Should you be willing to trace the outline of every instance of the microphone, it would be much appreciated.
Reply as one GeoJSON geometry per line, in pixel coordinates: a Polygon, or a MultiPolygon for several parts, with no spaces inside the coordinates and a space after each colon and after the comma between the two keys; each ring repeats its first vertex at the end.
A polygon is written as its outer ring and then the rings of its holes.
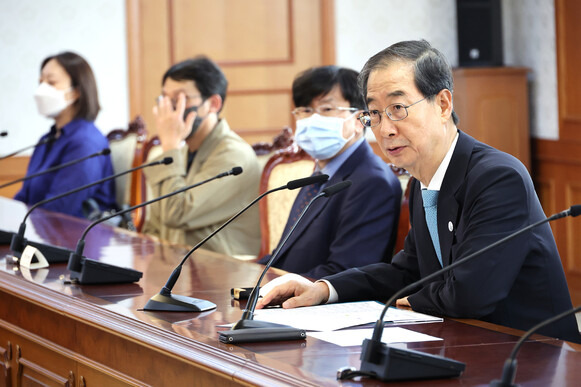
{"type": "MultiPolygon", "coordinates": [[[[0,161],[1,160],[12,157],[13,156],[31,148],[35,148],[42,145],[49,143],[50,143],[56,140],[56,138],[54,135],[50,135],[42,139],[37,143],[33,145],[28,146],[13,152],[7,155],[0,157],[0,161]]],[[[0,133],[0,137],[3,136],[7,136],[8,132],[5,131],[0,133]]]]}
{"type": "MultiPolygon", "coordinates": [[[[0,185],[0,189],[5,187],[22,181],[31,179],[37,176],[52,172],[57,170],[83,161],[90,158],[102,155],[106,155],[110,153],[110,149],[106,148],[101,151],[85,157],[71,161],[67,163],[56,166],[29,176],[22,178],[0,185]]],[[[10,244],[15,233],[11,232],[0,230],[0,244],[10,244]]],[[[55,140],[54,136],[50,136],[45,138],[32,147],[35,147],[55,140]]],[[[0,158],[0,160],[10,157],[20,152],[29,148],[28,147],[21,150],[0,158]]],[[[65,258],[65,262],[68,256],[68,252],[65,258]]],[[[20,252],[24,249],[23,245],[20,252]]]]}
{"type": "Polygon", "coordinates": [[[165,285],[158,294],[155,295],[148,301],[143,309],[151,311],[169,311],[192,312],[198,312],[213,309],[216,305],[208,301],[177,295],[172,295],[172,290],[180,275],[182,267],[191,254],[248,209],[265,196],[273,192],[285,189],[293,190],[305,186],[317,183],[322,183],[328,180],[328,175],[316,175],[305,178],[290,181],[285,185],[266,191],[243,208],[192,248],[184,257],[180,263],[173,271],[165,285]]]}
{"type": "Polygon", "coordinates": [[[224,343],[260,342],[286,340],[303,340],[307,337],[305,330],[284,325],[261,321],[254,320],[254,312],[259,296],[259,291],[260,285],[268,270],[276,260],[280,251],[295,229],[310,206],[317,200],[322,197],[330,197],[349,187],[352,183],[349,179],[333,185],[324,189],[314,197],[305,207],[298,218],[280,244],[267,263],[248,299],[246,307],[240,320],[233,326],[231,330],[219,332],[219,340],[224,343]]]}
{"type": "Polygon", "coordinates": [[[242,167],[234,167],[229,171],[221,173],[213,177],[186,187],[177,190],[148,201],[136,205],[97,220],[90,224],[83,232],[76,246],[76,251],[70,253],[67,268],[71,271],[70,278],[77,283],[82,284],[126,283],[136,282],[142,277],[142,273],[138,271],[128,268],[122,268],[86,258],[83,254],[86,234],[96,225],[112,218],[156,202],[166,198],[196,187],[216,179],[231,175],[238,175],[242,173],[242,167]]]}
{"type": "MultiPolygon", "coordinates": [[[[161,164],[166,165],[173,162],[172,157],[167,157],[161,160],[155,161],[135,167],[125,171],[100,179],[96,181],[68,191],[53,197],[51,197],[36,203],[30,207],[19,227],[18,233],[13,234],[10,247],[15,257],[19,257],[28,243],[41,251],[49,263],[67,262],[70,254],[71,250],[49,245],[42,244],[37,242],[28,242],[24,237],[26,226],[26,221],[31,212],[36,208],[42,205],[89,188],[107,181],[132,172],[139,169],[161,164]]],[[[110,149],[105,149],[98,153],[109,154],[110,149]]],[[[120,212],[116,212],[113,216],[117,216],[120,212]]]]}
{"type": "Polygon", "coordinates": [[[23,181],[29,180],[38,176],[53,172],[61,169],[81,162],[94,157],[100,156],[104,156],[109,155],[111,151],[109,148],[105,148],[105,149],[87,156],[64,163],[44,170],[34,174],[29,175],[7,183],[0,185],[0,189],[23,181]]]}
{"type": "Polygon", "coordinates": [[[428,282],[482,254],[544,223],[569,216],[575,217],[581,214],[581,205],[573,205],[568,209],[536,222],[517,231],[471,254],[404,287],[398,291],[387,301],[381,314],[374,327],[372,339],[365,339],[362,344],[361,361],[361,370],[345,369],[339,370],[337,379],[346,379],[358,376],[365,376],[379,379],[383,381],[421,379],[453,377],[459,376],[465,370],[465,364],[451,359],[418,351],[391,347],[381,342],[383,330],[383,320],[389,306],[402,295],[408,293],[419,286],[428,282]]]}
{"type": "Polygon", "coordinates": [[[579,306],[570,310],[563,312],[536,325],[524,334],[515,345],[509,357],[505,362],[503,367],[502,378],[501,380],[493,380],[490,384],[491,387],[514,387],[518,386],[514,382],[517,365],[516,356],[523,343],[534,333],[538,330],[559,320],[565,317],[578,312],[581,311],[581,306],[579,306]]]}

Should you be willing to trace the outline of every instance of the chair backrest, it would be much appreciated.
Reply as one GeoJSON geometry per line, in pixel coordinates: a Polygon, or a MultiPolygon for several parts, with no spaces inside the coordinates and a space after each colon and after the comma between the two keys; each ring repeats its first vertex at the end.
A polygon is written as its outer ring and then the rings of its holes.
{"type": "MultiPolygon", "coordinates": [[[[151,161],[162,154],[163,152],[160,141],[158,136],[154,136],[145,142],[142,158],[142,162],[145,163],[151,161]]],[[[154,198],[151,188],[147,183],[144,174],[140,175],[139,183],[136,188],[136,197],[138,197],[140,202],[143,202],[154,198]]],[[[137,231],[141,231],[146,220],[147,214],[147,207],[145,206],[134,211],[134,223],[137,231]]]]}
{"type": "Polygon", "coordinates": [[[392,170],[400,182],[402,190],[402,195],[396,240],[394,248],[394,253],[398,252],[404,248],[405,239],[410,229],[409,200],[411,176],[405,169],[396,167],[392,164],[389,164],[392,170]]]}
{"type": "Polygon", "coordinates": [[[252,146],[257,156],[261,170],[263,170],[265,165],[273,154],[277,151],[281,149],[286,149],[294,142],[292,129],[289,127],[284,127],[278,135],[274,137],[272,143],[265,142],[261,142],[255,143],[252,146]]]}
{"type": "MultiPolygon", "coordinates": [[[[114,173],[119,173],[140,165],[143,160],[144,146],[147,135],[145,124],[141,116],[137,116],[134,120],[130,122],[127,130],[123,129],[116,129],[111,131],[107,136],[109,144],[114,173]]],[[[139,199],[135,193],[135,189],[140,185],[141,177],[140,171],[136,171],[130,174],[122,176],[116,179],[116,199],[119,206],[127,205],[131,206],[139,203],[139,199]]]]}
{"type": "MultiPolygon", "coordinates": [[[[285,184],[291,180],[309,176],[314,172],[315,163],[312,158],[295,144],[291,144],[289,147],[276,151],[269,159],[264,166],[260,183],[260,192],[263,193],[270,189],[278,187],[285,184]]],[[[287,221],[292,206],[299,190],[283,190],[266,197],[259,202],[260,214],[260,222],[262,237],[261,246],[259,257],[271,253],[278,243],[280,239],[287,221]]]]}

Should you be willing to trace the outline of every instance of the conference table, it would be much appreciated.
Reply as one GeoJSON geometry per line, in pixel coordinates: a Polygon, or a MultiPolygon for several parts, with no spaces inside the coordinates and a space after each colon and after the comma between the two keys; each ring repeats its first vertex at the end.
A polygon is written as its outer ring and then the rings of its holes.
{"type": "MultiPolygon", "coordinates": [[[[403,328],[437,337],[444,340],[402,344],[408,348],[464,362],[467,368],[459,378],[384,383],[364,378],[341,382],[336,380],[337,369],[348,366],[359,368],[361,346],[343,347],[309,336],[306,340],[232,345],[219,342],[217,333],[225,328],[219,326],[238,321],[246,303],[231,299],[230,288],[254,286],[264,266],[200,249],[193,253],[183,270],[172,293],[208,300],[216,304],[216,309],[199,313],[142,311],[146,302],[159,291],[190,247],[169,244],[152,237],[105,225],[98,225],[87,234],[85,252],[87,258],[143,272],[143,276],[136,284],[78,285],[70,282],[66,263],[51,263],[48,268],[32,270],[19,266],[14,260],[8,245],[0,245],[0,353],[3,359],[0,385],[122,386],[127,385],[177,386],[284,385],[310,386],[363,385],[405,385],[464,386],[487,385],[491,380],[500,378],[503,364],[522,332],[504,327],[472,320],[445,319],[439,323],[409,324],[403,328]]],[[[573,344],[535,334],[519,351],[516,382],[524,386],[572,386],[581,384],[581,354],[573,344]]],[[[31,240],[73,249],[89,221],[38,209],[29,216],[25,237],[31,240]]],[[[27,210],[26,206],[10,199],[0,198],[0,230],[16,232],[27,210]]],[[[265,277],[267,282],[285,272],[272,268],[265,277]]]]}

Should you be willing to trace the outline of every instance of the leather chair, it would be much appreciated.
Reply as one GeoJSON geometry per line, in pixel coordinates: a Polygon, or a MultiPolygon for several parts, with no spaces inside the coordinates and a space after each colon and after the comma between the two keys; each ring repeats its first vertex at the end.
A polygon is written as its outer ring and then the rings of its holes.
{"type": "MultiPolygon", "coordinates": [[[[157,135],[146,141],[142,157],[142,162],[145,163],[151,161],[162,154],[163,152],[160,141],[157,135]]],[[[141,202],[152,199],[153,195],[149,186],[146,181],[144,174],[142,172],[139,182],[138,192],[136,192],[136,196],[138,196],[141,202]]],[[[146,220],[147,214],[147,206],[135,210],[134,222],[137,230],[141,231],[146,220]]]]}
{"type": "MultiPolygon", "coordinates": [[[[116,129],[111,131],[107,136],[109,144],[114,173],[119,173],[142,164],[143,158],[144,147],[147,136],[147,132],[145,123],[141,116],[138,116],[129,123],[128,129],[116,129]]],[[[140,170],[133,173],[119,177],[115,180],[116,190],[116,199],[119,207],[136,205],[141,199],[138,194],[142,178],[142,174],[140,170]]]]}
{"type": "Polygon", "coordinates": [[[266,142],[258,142],[253,144],[252,146],[258,158],[261,170],[263,170],[265,165],[273,154],[278,150],[288,148],[294,141],[293,133],[291,127],[284,127],[278,135],[274,137],[272,143],[266,142]]]}
{"type": "MultiPolygon", "coordinates": [[[[286,184],[288,181],[309,176],[313,173],[315,165],[314,160],[305,152],[293,143],[286,148],[274,152],[264,166],[259,187],[261,193],[265,192],[270,189],[286,184]]],[[[278,243],[284,230],[292,205],[299,191],[300,190],[284,190],[276,192],[266,197],[259,202],[260,214],[260,222],[262,237],[260,252],[259,257],[271,253],[278,243]]]]}

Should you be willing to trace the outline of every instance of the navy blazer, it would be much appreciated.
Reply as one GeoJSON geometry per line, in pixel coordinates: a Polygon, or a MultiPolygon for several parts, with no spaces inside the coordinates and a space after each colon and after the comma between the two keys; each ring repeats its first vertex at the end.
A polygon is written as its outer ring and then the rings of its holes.
{"type": "MultiPolygon", "coordinates": [[[[318,278],[343,271],[349,268],[382,261],[386,256],[389,261],[393,253],[401,200],[401,184],[389,167],[381,158],[374,154],[369,144],[365,140],[342,165],[326,184],[326,187],[345,180],[351,180],[352,184],[349,188],[329,198],[321,198],[313,203],[281,250],[274,266],[313,278],[318,278]]],[[[269,255],[261,259],[260,263],[264,263],[271,257],[269,255]]]]}
{"type": "MultiPolygon", "coordinates": [[[[495,248],[431,282],[409,296],[408,300],[415,311],[460,318],[474,318],[527,331],[539,322],[572,308],[571,301],[561,262],[549,224],[544,224],[495,248]]],[[[438,230],[444,267],[528,225],[545,218],[528,171],[516,158],[477,141],[466,134],[459,132],[459,138],[441,187],[438,199],[438,230]]],[[[367,299],[387,300],[395,291],[441,268],[427,228],[420,189],[420,184],[417,180],[412,183],[410,197],[410,215],[411,229],[406,239],[404,249],[394,256],[391,264],[382,263],[348,271],[327,278],[337,291],[340,301],[349,301],[367,299]]],[[[577,342],[581,341],[574,316],[570,316],[542,330],[543,334],[577,342]]]]}

